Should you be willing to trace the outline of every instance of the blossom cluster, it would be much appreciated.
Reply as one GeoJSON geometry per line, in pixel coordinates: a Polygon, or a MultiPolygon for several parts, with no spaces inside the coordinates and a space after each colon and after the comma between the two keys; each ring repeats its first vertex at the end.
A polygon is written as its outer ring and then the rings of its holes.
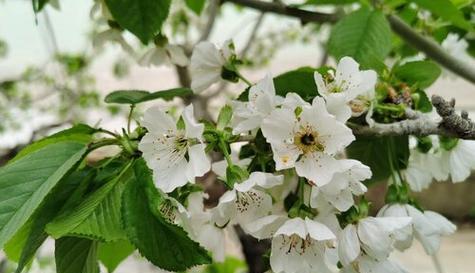
{"type": "MultiPolygon", "coordinates": [[[[282,96],[277,94],[272,76],[268,75],[248,89],[247,99],[231,102],[232,118],[226,126],[233,137],[224,139],[229,142],[222,146],[221,128],[209,128],[195,119],[192,104],[187,106],[179,118],[154,107],[146,110],[141,124],[148,130],[138,146],[153,173],[156,187],[170,198],[173,209],[167,209],[169,220],[184,227],[192,238],[211,251],[216,262],[224,260],[225,242],[233,239],[233,226],[238,225],[248,234],[260,240],[271,239],[270,265],[273,272],[360,272],[407,272],[389,257],[395,249],[404,250],[411,246],[414,237],[421,242],[428,254],[433,255],[438,251],[441,236],[453,233],[456,227],[437,212],[421,210],[409,201],[399,199],[384,206],[375,217],[369,215],[369,205],[363,194],[368,190],[363,182],[373,176],[370,168],[358,161],[344,157],[344,149],[356,139],[346,122],[352,117],[364,116],[364,120],[371,126],[377,74],[371,70],[360,70],[358,62],[349,57],[343,57],[335,69],[325,73],[315,72],[314,79],[320,95],[307,102],[297,93],[289,92],[282,96]],[[238,154],[229,150],[228,145],[244,136],[257,138],[260,133],[269,147],[273,164],[271,169],[263,167],[259,170],[251,168],[252,158],[240,158],[238,154]],[[202,204],[208,195],[200,191],[192,191],[184,204],[170,196],[179,189],[190,185],[211,171],[228,187],[215,207],[207,208],[202,204]],[[219,148],[224,155],[225,160],[212,163],[208,154],[211,143],[205,136],[208,131],[217,132],[219,148]]],[[[221,48],[204,41],[196,47],[191,58],[192,89],[198,94],[220,80],[235,80],[242,77],[236,67],[236,54],[230,41],[221,48]]],[[[439,150],[434,147],[427,153],[412,152],[409,166],[405,173],[412,188],[422,188],[428,181],[422,181],[421,161],[433,161],[439,150]]],[[[440,179],[447,179],[449,172],[453,180],[462,180],[461,163],[475,166],[467,152],[442,152],[441,158],[450,162],[448,170],[432,168],[445,174],[440,179]]],[[[458,142],[451,149],[464,150],[464,142],[458,142]]],[[[398,182],[393,180],[393,185],[397,188],[398,182]]]]}

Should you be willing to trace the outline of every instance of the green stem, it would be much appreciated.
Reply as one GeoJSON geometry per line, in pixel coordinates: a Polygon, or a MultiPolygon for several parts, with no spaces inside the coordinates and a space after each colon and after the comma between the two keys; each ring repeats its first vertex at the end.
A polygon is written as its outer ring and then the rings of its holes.
{"type": "Polygon", "coordinates": [[[240,79],[245,82],[248,86],[252,86],[253,84],[243,76],[240,72],[236,70],[235,72],[240,79]]]}
{"type": "Polygon", "coordinates": [[[228,166],[233,166],[233,163],[229,153],[227,147],[226,143],[221,139],[220,138],[219,145],[221,150],[224,156],[228,166]]]}
{"type": "Polygon", "coordinates": [[[116,138],[117,138],[121,137],[117,134],[113,132],[102,128],[98,128],[98,132],[101,132],[112,136],[116,138]]]}
{"type": "Polygon", "coordinates": [[[131,104],[130,107],[129,115],[128,116],[127,127],[127,131],[130,135],[131,131],[131,122],[133,113],[135,108],[135,104],[131,104]]]}
{"type": "Polygon", "coordinates": [[[88,148],[89,152],[90,152],[96,149],[106,146],[114,145],[118,145],[119,143],[120,142],[116,139],[103,139],[96,142],[91,143],[88,148]]]}
{"type": "Polygon", "coordinates": [[[305,204],[305,199],[306,201],[305,194],[305,187],[306,183],[305,178],[301,178],[300,176],[299,180],[298,189],[298,196],[302,203],[303,204],[305,204]]]}

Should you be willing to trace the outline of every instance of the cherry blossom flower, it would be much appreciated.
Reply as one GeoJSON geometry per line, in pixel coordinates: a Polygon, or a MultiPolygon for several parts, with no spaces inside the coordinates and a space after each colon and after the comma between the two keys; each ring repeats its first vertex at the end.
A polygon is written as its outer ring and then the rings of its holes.
{"type": "Polygon", "coordinates": [[[372,174],[371,170],[360,162],[355,160],[343,160],[339,162],[343,164],[344,171],[335,173],[333,177],[329,183],[320,187],[316,186],[312,187],[310,203],[312,207],[317,208],[319,200],[327,202],[340,211],[347,211],[354,203],[353,195],[363,195],[367,190],[366,186],[360,182],[370,178],[372,174]]]}
{"type": "Polygon", "coordinates": [[[213,210],[205,210],[203,203],[203,198],[205,195],[201,192],[193,192],[188,198],[188,207],[187,205],[189,216],[190,230],[189,235],[208,250],[212,252],[214,260],[218,262],[223,262],[225,258],[225,237],[226,237],[224,229],[217,227],[215,222],[213,220],[213,210]]]}
{"type": "Polygon", "coordinates": [[[351,266],[363,253],[379,261],[383,261],[388,258],[393,249],[393,245],[395,241],[393,235],[398,231],[408,226],[411,222],[411,217],[366,217],[353,224],[348,224],[339,235],[338,240],[338,251],[341,263],[346,267],[351,266]]]}
{"type": "Polygon", "coordinates": [[[276,95],[273,79],[269,74],[266,77],[250,88],[247,102],[241,102],[237,101],[233,102],[234,114],[234,119],[233,134],[238,134],[255,129],[260,127],[263,120],[265,118],[269,115],[282,100],[282,98],[276,95]]]}
{"type": "Polygon", "coordinates": [[[270,260],[272,271],[276,273],[285,272],[299,272],[303,273],[320,272],[332,272],[328,266],[326,256],[327,246],[332,244],[336,237],[332,231],[325,225],[309,218],[294,218],[290,219],[285,216],[274,215],[270,215],[257,220],[253,224],[249,226],[249,233],[259,239],[272,238],[272,244],[270,260]]]}
{"type": "Polygon", "coordinates": [[[263,190],[282,184],[283,180],[283,176],[260,172],[253,172],[248,179],[240,183],[235,183],[233,189],[223,194],[219,200],[219,204],[216,208],[217,212],[215,216],[217,225],[222,227],[230,223],[233,224],[239,223],[245,230],[247,224],[256,219],[264,216],[271,212],[272,208],[272,199],[270,195],[263,190]]]}
{"type": "Polygon", "coordinates": [[[140,59],[138,63],[142,66],[152,66],[152,65],[156,66],[173,64],[181,66],[186,66],[189,62],[188,58],[185,54],[183,48],[179,46],[170,44],[167,44],[162,47],[160,46],[155,46],[147,51],[140,59]]]}
{"type": "Polygon", "coordinates": [[[334,155],[345,147],[355,139],[351,130],[342,123],[335,119],[335,117],[327,112],[324,100],[320,97],[316,97],[311,106],[303,106],[294,110],[284,107],[276,109],[264,120],[261,127],[263,134],[272,147],[274,160],[276,164],[276,170],[281,170],[295,167],[297,174],[308,179],[313,183],[319,186],[323,186],[329,182],[335,173],[342,171],[342,167],[338,160],[334,158],[334,155]]]}
{"type": "Polygon", "coordinates": [[[211,165],[210,161],[205,152],[205,144],[201,143],[204,125],[196,122],[193,116],[193,106],[189,105],[185,109],[182,116],[185,126],[183,129],[177,127],[177,121],[167,114],[161,111],[156,107],[149,108],[145,113],[142,124],[147,128],[148,132],[142,139],[139,144],[139,148],[149,168],[153,170],[154,180],[157,187],[165,192],[170,192],[179,187],[183,186],[189,182],[194,183],[195,178],[203,175],[210,170],[211,165]]]}
{"type": "Polygon", "coordinates": [[[233,41],[226,41],[221,49],[218,49],[213,43],[207,42],[201,42],[195,46],[191,58],[190,71],[192,80],[191,87],[194,92],[199,93],[203,91],[215,83],[221,80],[225,65],[230,61],[231,57],[235,56],[233,41]]]}
{"type": "Polygon", "coordinates": [[[315,72],[314,77],[320,95],[325,98],[327,104],[327,108],[330,113],[336,116],[338,120],[345,122],[351,117],[353,112],[357,116],[367,112],[374,97],[374,90],[377,78],[376,72],[372,70],[359,71],[359,65],[355,60],[350,57],[343,57],[339,62],[335,73],[335,77],[331,79],[323,77],[319,72],[315,72]]]}
{"type": "Polygon", "coordinates": [[[365,254],[363,254],[354,261],[352,265],[346,266],[342,269],[341,273],[400,273],[408,273],[408,271],[403,268],[398,264],[388,259],[382,260],[378,260],[371,257],[365,254]]]}
{"type": "Polygon", "coordinates": [[[412,224],[402,230],[395,236],[396,240],[395,247],[401,251],[410,247],[414,238],[416,238],[423,246],[428,255],[434,255],[439,249],[441,241],[441,236],[446,236],[454,233],[457,227],[441,215],[432,211],[421,211],[414,207],[408,204],[394,204],[385,205],[378,213],[378,216],[391,217],[412,217],[412,224]]]}
{"type": "Polygon", "coordinates": [[[442,171],[447,175],[444,177],[436,177],[437,180],[446,180],[450,174],[451,181],[456,183],[465,181],[470,175],[472,170],[475,169],[475,141],[470,140],[454,139],[455,144],[451,147],[446,148],[442,147],[440,149],[441,157],[441,161],[442,171]]]}

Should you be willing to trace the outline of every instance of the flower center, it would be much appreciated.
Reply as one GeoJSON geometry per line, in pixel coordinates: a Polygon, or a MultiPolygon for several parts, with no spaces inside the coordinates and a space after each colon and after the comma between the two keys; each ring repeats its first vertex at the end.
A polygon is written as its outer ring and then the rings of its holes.
{"type": "Polygon", "coordinates": [[[178,151],[182,151],[188,147],[188,139],[181,135],[180,135],[176,137],[175,142],[175,149],[178,151]]]}
{"type": "Polygon", "coordinates": [[[319,151],[324,151],[324,146],[319,139],[319,134],[315,131],[308,127],[303,130],[297,133],[294,137],[294,142],[297,147],[305,154],[306,153],[311,153],[319,151]]]}
{"type": "Polygon", "coordinates": [[[286,253],[289,254],[292,252],[295,252],[301,255],[305,254],[306,250],[313,245],[313,242],[309,237],[308,235],[306,239],[303,239],[294,233],[293,235],[289,236],[282,235],[283,237],[282,246],[281,244],[281,249],[286,249],[286,253]]]}
{"type": "Polygon", "coordinates": [[[244,213],[249,210],[250,206],[253,205],[257,208],[261,207],[263,201],[263,197],[256,192],[250,191],[246,192],[238,192],[236,197],[236,201],[235,201],[237,209],[239,213],[244,213]]]}

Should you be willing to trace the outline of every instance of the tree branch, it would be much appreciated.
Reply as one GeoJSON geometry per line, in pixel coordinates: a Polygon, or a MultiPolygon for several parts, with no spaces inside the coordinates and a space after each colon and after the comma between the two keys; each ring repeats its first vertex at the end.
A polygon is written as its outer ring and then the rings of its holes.
{"type": "Polygon", "coordinates": [[[245,58],[251,47],[253,43],[254,42],[259,29],[261,26],[263,22],[264,16],[265,18],[265,13],[263,12],[261,12],[258,17],[256,22],[253,28],[245,46],[241,52],[240,56],[243,60],[245,58]]]}
{"type": "MultiPolygon", "coordinates": [[[[471,66],[463,60],[460,60],[449,54],[439,45],[435,41],[420,34],[415,31],[408,25],[395,15],[388,15],[388,19],[393,31],[409,44],[424,53],[430,58],[437,62],[444,67],[471,82],[475,84],[475,67],[471,66]]],[[[283,5],[277,3],[265,2],[258,0],[226,0],[226,1],[265,12],[271,12],[277,14],[298,18],[303,22],[329,23],[333,23],[337,21],[341,18],[340,14],[329,14],[309,11],[283,5]]]]}
{"type": "Polygon", "coordinates": [[[219,9],[220,4],[220,0],[211,0],[208,9],[208,20],[205,27],[202,32],[198,42],[204,41],[208,39],[211,33],[214,26],[216,17],[219,9]]]}
{"type": "Polygon", "coordinates": [[[313,22],[322,23],[331,22],[335,22],[339,19],[340,15],[309,11],[287,6],[282,4],[269,2],[265,2],[257,0],[225,0],[225,1],[234,3],[239,5],[244,6],[265,12],[271,12],[277,14],[298,18],[304,23],[313,22]]]}
{"type": "Polygon", "coordinates": [[[347,125],[352,128],[354,135],[381,136],[389,136],[410,135],[419,136],[438,135],[458,138],[470,140],[475,140],[475,123],[468,118],[468,113],[463,110],[460,116],[454,111],[455,101],[447,102],[441,96],[434,95],[432,98],[432,103],[441,119],[437,120],[430,118],[426,115],[413,115],[408,117],[409,119],[388,124],[376,123],[373,127],[365,126],[361,126],[354,124],[349,124],[347,125]]]}

